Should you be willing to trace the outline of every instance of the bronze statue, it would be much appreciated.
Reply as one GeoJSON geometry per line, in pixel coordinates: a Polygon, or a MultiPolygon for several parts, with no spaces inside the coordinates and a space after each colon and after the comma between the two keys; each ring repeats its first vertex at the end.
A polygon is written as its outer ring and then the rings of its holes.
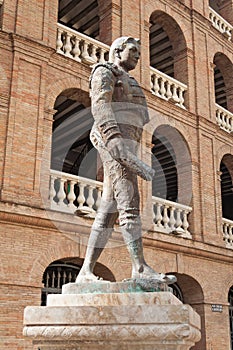
{"type": "Polygon", "coordinates": [[[142,90],[137,82],[128,72],[135,68],[140,56],[140,40],[129,37],[120,37],[113,42],[110,49],[109,62],[94,65],[90,79],[90,86],[92,105],[92,113],[95,121],[91,133],[91,139],[94,145],[98,150],[103,163],[104,171],[104,179],[102,200],[94,221],[88,243],[85,260],[76,282],[90,282],[97,281],[98,277],[93,274],[94,267],[112,232],[115,221],[119,214],[119,224],[132,261],[132,278],[152,279],[162,283],[170,284],[176,281],[176,276],[160,274],[147,265],[144,258],[141,231],[141,222],[139,208],[139,193],[137,179],[137,174],[147,180],[151,180],[153,176],[153,170],[137,158],[137,149],[141,138],[143,126],[149,121],[146,99],[142,90]]]}

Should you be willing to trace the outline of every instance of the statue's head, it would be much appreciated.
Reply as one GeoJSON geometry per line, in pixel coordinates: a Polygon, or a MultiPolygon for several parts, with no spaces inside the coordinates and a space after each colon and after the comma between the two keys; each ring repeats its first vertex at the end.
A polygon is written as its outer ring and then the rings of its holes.
{"type": "Polygon", "coordinates": [[[110,48],[109,57],[109,61],[116,64],[121,66],[128,71],[133,69],[136,67],[138,60],[140,56],[140,41],[141,40],[130,37],[120,37],[115,40],[112,44],[110,48]]]}

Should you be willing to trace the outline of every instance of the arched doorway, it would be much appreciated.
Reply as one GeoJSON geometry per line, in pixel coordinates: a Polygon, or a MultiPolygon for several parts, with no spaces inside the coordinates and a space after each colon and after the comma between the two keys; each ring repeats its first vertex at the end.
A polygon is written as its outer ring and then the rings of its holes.
{"type": "Polygon", "coordinates": [[[206,349],[205,323],[204,297],[203,291],[201,286],[200,285],[197,280],[190,276],[185,274],[173,273],[177,277],[177,281],[176,283],[178,286],[182,294],[181,293],[183,300],[181,301],[185,304],[188,304],[200,315],[201,319],[201,331],[202,335],[201,340],[192,347],[192,350],[201,350],[206,349]]]}

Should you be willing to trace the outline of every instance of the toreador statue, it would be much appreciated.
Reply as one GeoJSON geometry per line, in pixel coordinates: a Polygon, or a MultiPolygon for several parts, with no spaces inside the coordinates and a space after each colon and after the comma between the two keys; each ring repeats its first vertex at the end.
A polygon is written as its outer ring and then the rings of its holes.
{"type": "Polygon", "coordinates": [[[130,255],[132,263],[132,278],[152,279],[162,283],[172,284],[176,281],[175,276],[161,274],[153,270],[145,261],[143,253],[141,222],[139,208],[139,193],[137,179],[137,174],[147,180],[151,180],[153,176],[153,170],[137,158],[137,149],[141,138],[143,127],[149,120],[146,100],[142,90],[136,80],[128,73],[136,67],[140,54],[140,41],[131,37],[120,37],[113,42],[110,49],[109,62],[96,64],[92,71],[90,79],[90,86],[92,105],[92,113],[95,121],[90,136],[93,144],[98,149],[104,168],[104,179],[102,200],[94,221],[88,243],[85,261],[75,282],[91,282],[98,281],[98,277],[93,274],[94,267],[112,232],[115,221],[119,214],[119,222],[124,240],[130,255]]]}

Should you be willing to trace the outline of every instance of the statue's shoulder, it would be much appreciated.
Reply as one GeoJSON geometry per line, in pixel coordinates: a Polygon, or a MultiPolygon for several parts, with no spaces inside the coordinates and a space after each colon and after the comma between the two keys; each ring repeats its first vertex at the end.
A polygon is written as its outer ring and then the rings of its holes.
{"type": "Polygon", "coordinates": [[[99,71],[102,75],[109,75],[109,74],[113,76],[113,78],[116,77],[120,76],[122,73],[122,72],[114,63],[106,62],[104,63],[98,63],[95,65],[93,67],[89,80],[90,84],[90,88],[91,88],[91,84],[94,74],[99,71]]]}

